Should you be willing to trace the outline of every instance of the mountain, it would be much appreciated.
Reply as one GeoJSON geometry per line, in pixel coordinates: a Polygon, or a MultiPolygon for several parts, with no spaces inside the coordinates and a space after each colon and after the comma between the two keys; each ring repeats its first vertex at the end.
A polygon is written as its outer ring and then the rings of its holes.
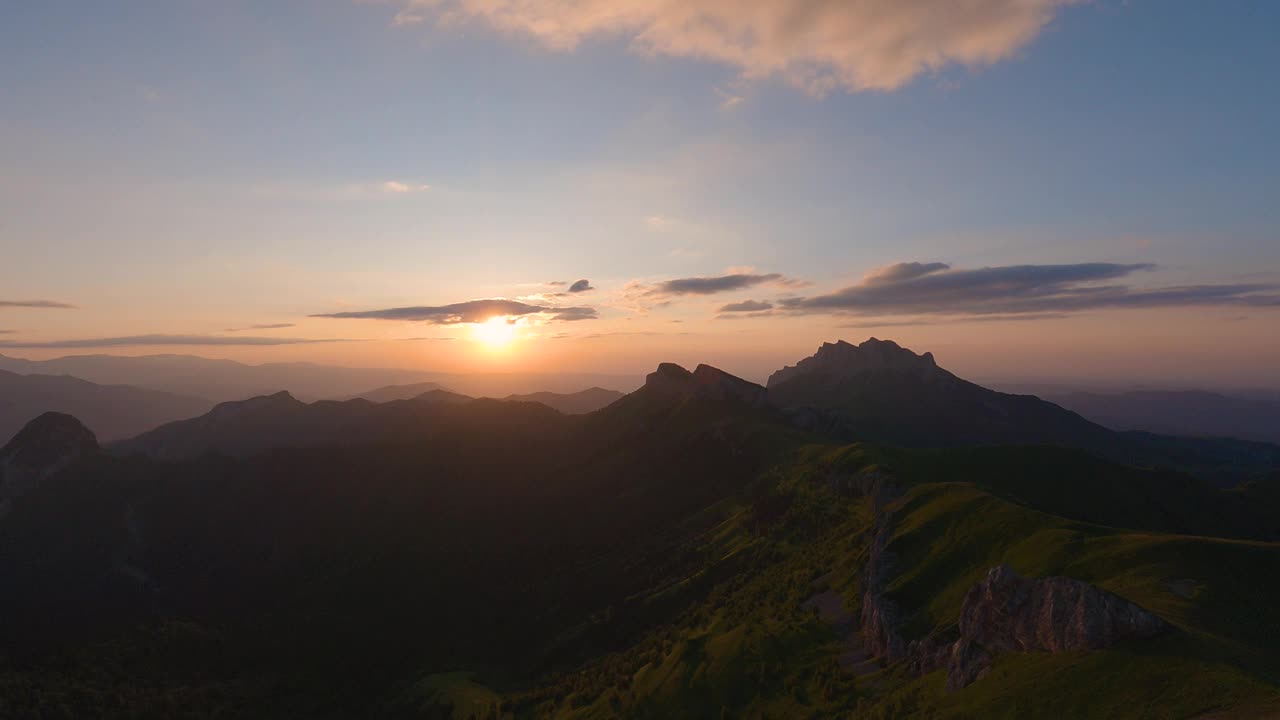
{"type": "Polygon", "coordinates": [[[371,402],[380,403],[414,398],[428,392],[446,389],[437,383],[431,382],[423,382],[404,385],[390,385],[354,395],[346,399],[364,399],[371,402]]]}
{"type": "Polygon", "coordinates": [[[1078,392],[1044,395],[1046,399],[1111,429],[1121,431],[1135,430],[1169,435],[1211,437],[1230,437],[1280,444],[1280,401],[1239,397],[1204,391],[1136,391],[1121,393],[1078,392]]]}
{"type": "Polygon", "coordinates": [[[17,435],[0,450],[0,517],[7,514],[13,502],[51,476],[79,460],[97,454],[99,447],[94,434],[74,417],[62,413],[46,412],[27,423],[17,435]]]}
{"type": "Polygon", "coordinates": [[[767,383],[770,401],[784,408],[810,407],[832,412],[840,422],[847,438],[923,447],[1005,444],[1056,444],[1091,448],[1112,442],[1112,433],[1072,412],[1035,397],[999,393],[961,379],[937,365],[931,353],[919,355],[894,343],[872,338],[857,346],[846,342],[824,343],[816,354],[771,375],[767,383]]]}
{"type": "Polygon", "coordinates": [[[269,363],[256,365],[187,355],[166,354],[142,356],[84,355],[36,361],[0,355],[0,369],[21,374],[71,375],[99,384],[134,386],[205,398],[213,402],[233,401],[285,391],[305,400],[359,398],[371,388],[429,383],[471,396],[499,397],[536,391],[571,392],[583,387],[635,388],[640,379],[629,375],[578,373],[481,373],[455,374],[415,369],[339,367],[307,363],[269,363]]]}
{"type": "Polygon", "coordinates": [[[621,392],[597,387],[593,387],[576,393],[563,393],[543,392],[509,395],[503,400],[517,402],[533,402],[540,403],[566,414],[587,414],[606,407],[625,395],[621,392]]]}
{"type": "Polygon", "coordinates": [[[0,356],[0,369],[26,374],[70,375],[100,384],[121,384],[207,398],[215,402],[238,400],[285,390],[305,398],[329,398],[350,396],[370,387],[417,382],[431,379],[428,373],[412,370],[376,368],[350,368],[301,363],[275,363],[252,365],[227,360],[168,354],[145,356],[84,355],[36,361],[0,356]]]}
{"type": "Polygon", "coordinates": [[[29,420],[47,411],[57,411],[73,415],[80,419],[102,440],[109,441],[132,436],[171,421],[195,416],[208,411],[212,403],[199,398],[128,386],[96,384],[70,376],[22,375],[0,370],[0,440],[8,440],[29,420]]]}
{"type": "MultiPolygon", "coordinates": [[[[278,448],[411,443],[433,433],[457,431],[496,413],[491,406],[503,404],[495,400],[475,400],[441,390],[430,390],[411,399],[379,403],[362,400],[301,402],[287,392],[219,404],[203,416],[174,422],[109,446],[113,452],[124,455],[139,453],[165,459],[193,458],[210,452],[241,456],[278,448]]],[[[554,411],[541,405],[521,404],[521,415],[555,416],[554,411]]],[[[492,430],[502,431],[500,417],[492,430]]]]}
{"type": "Polygon", "coordinates": [[[773,391],[711,367],[662,364],[632,393],[590,415],[565,415],[540,404],[481,399],[454,402],[438,391],[409,400],[304,403],[285,393],[220,405],[207,415],[151,432],[145,453],[95,453],[67,417],[23,437],[70,439],[20,445],[59,448],[31,464],[51,469],[0,518],[0,688],[0,715],[19,717],[168,717],[175,713],[243,717],[465,717],[528,718],[815,717],[932,718],[1103,717],[1267,718],[1280,710],[1280,581],[1280,480],[1225,489],[1177,471],[1129,467],[1070,447],[1008,446],[917,448],[853,442],[796,428],[803,411],[773,404],[773,391]]]}

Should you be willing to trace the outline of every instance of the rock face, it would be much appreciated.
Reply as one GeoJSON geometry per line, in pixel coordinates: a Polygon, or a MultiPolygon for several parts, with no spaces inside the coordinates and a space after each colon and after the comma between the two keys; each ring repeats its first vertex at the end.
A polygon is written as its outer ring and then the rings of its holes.
{"type": "Polygon", "coordinates": [[[920,676],[945,667],[947,690],[959,690],[986,676],[996,655],[1011,652],[1065,652],[1104,649],[1124,640],[1149,637],[1164,631],[1169,626],[1155,615],[1118,596],[1087,583],[1066,577],[1023,578],[1005,564],[996,567],[968,591],[963,601],[957,626],[919,640],[906,641],[899,631],[902,610],[883,593],[895,561],[888,548],[892,535],[892,509],[887,506],[899,495],[890,478],[877,472],[832,481],[871,498],[876,519],[865,569],[860,629],[864,646],[872,656],[891,663],[903,661],[908,671],[920,676]]]}
{"type": "Polygon", "coordinates": [[[973,641],[994,652],[1021,652],[1044,651],[1055,653],[1106,648],[1124,639],[1153,636],[1167,627],[1164,621],[1151,613],[1111,593],[1081,581],[1063,577],[1023,578],[1005,564],[991,569],[984,580],[970,589],[963,602],[959,623],[962,638],[973,641]]]}
{"type": "Polygon", "coordinates": [[[799,376],[807,374],[821,374],[831,376],[847,376],[869,371],[892,369],[912,372],[922,375],[931,375],[939,371],[931,352],[919,355],[888,340],[882,341],[873,337],[857,346],[842,340],[835,343],[824,343],[814,355],[800,361],[794,366],[788,366],[772,374],[766,384],[771,388],[799,376]]]}
{"type": "Polygon", "coordinates": [[[98,452],[99,447],[94,434],[75,418],[62,413],[47,412],[29,422],[0,452],[0,516],[7,514],[16,499],[43,481],[81,458],[98,452]]]}
{"type": "Polygon", "coordinates": [[[692,373],[679,365],[672,363],[661,363],[657,370],[646,377],[645,389],[652,393],[677,399],[696,398],[741,402],[754,407],[764,406],[766,400],[766,388],[742,379],[708,365],[700,364],[692,373]]]}
{"type": "Polygon", "coordinates": [[[1111,593],[1079,580],[1062,577],[1023,578],[1005,564],[991,569],[983,580],[971,588],[964,599],[959,620],[959,639],[947,644],[927,639],[911,646],[916,672],[929,672],[946,664],[948,690],[959,690],[985,676],[996,654],[1014,652],[1043,652],[1056,653],[1104,649],[1125,640],[1150,637],[1167,629],[1167,624],[1157,616],[1111,593]]]}

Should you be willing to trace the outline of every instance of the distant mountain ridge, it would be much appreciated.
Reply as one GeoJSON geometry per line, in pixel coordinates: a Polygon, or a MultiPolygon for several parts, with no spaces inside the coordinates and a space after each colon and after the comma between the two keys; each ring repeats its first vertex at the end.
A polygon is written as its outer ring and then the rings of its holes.
{"type": "Polygon", "coordinates": [[[172,421],[196,416],[210,409],[213,404],[205,399],[126,385],[101,385],[71,376],[25,375],[0,370],[0,442],[5,442],[36,416],[49,411],[62,412],[77,417],[105,442],[133,436],[172,421]]]}
{"type": "Polygon", "coordinates": [[[476,400],[442,390],[432,390],[410,399],[376,403],[360,398],[344,401],[320,401],[305,403],[286,392],[219,404],[203,416],[171,423],[110,446],[112,452],[124,455],[139,453],[163,459],[195,458],[211,452],[243,457],[269,449],[305,447],[412,444],[432,434],[456,431],[493,421],[492,432],[502,432],[505,420],[521,421],[530,416],[557,417],[555,410],[535,403],[510,403],[486,399],[476,400]],[[503,408],[519,408],[507,413],[503,408]]]}
{"type": "Polygon", "coordinates": [[[1134,430],[1171,435],[1210,437],[1229,437],[1280,444],[1280,400],[1240,398],[1207,391],[1134,391],[1121,393],[1076,392],[1044,395],[1045,399],[1072,410],[1095,422],[1117,431],[1134,430]]]}
{"type": "Polygon", "coordinates": [[[540,403],[566,414],[587,414],[606,407],[624,396],[623,392],[597,387],[593,387],[585,390],[573,393],[540,392],[525,394],[516,394],[505,396],[504,400],[514,402],[531,402],[540,403]]]}

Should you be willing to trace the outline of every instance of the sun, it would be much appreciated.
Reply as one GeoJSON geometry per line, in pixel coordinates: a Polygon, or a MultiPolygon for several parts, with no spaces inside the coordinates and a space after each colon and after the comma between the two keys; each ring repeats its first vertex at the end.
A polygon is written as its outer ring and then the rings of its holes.
{"type": "Polygon", "coordinates": [[[501,350],[506,348],[515,340],[517,333],[517,327],[504,316],[495,316],[482,323],[475,324],[472,328],[473,339],[492,350],[501,350]]]}

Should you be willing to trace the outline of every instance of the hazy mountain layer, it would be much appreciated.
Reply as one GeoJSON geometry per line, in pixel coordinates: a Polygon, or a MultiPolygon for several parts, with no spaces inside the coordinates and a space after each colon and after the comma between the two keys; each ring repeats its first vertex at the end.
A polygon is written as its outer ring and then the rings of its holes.
{"type": "Polygon", "coordinates": [[[203,399],[129,386],[99,385],[70,376],[22,375],[0,370],[0,441],[7,441],[30,420],[44,412],[55,411],[73,415],[82,421],[102,440],[110,441],[133,436],[169,422],[202,414],[210,409],[212,403],[203,399]]]}

